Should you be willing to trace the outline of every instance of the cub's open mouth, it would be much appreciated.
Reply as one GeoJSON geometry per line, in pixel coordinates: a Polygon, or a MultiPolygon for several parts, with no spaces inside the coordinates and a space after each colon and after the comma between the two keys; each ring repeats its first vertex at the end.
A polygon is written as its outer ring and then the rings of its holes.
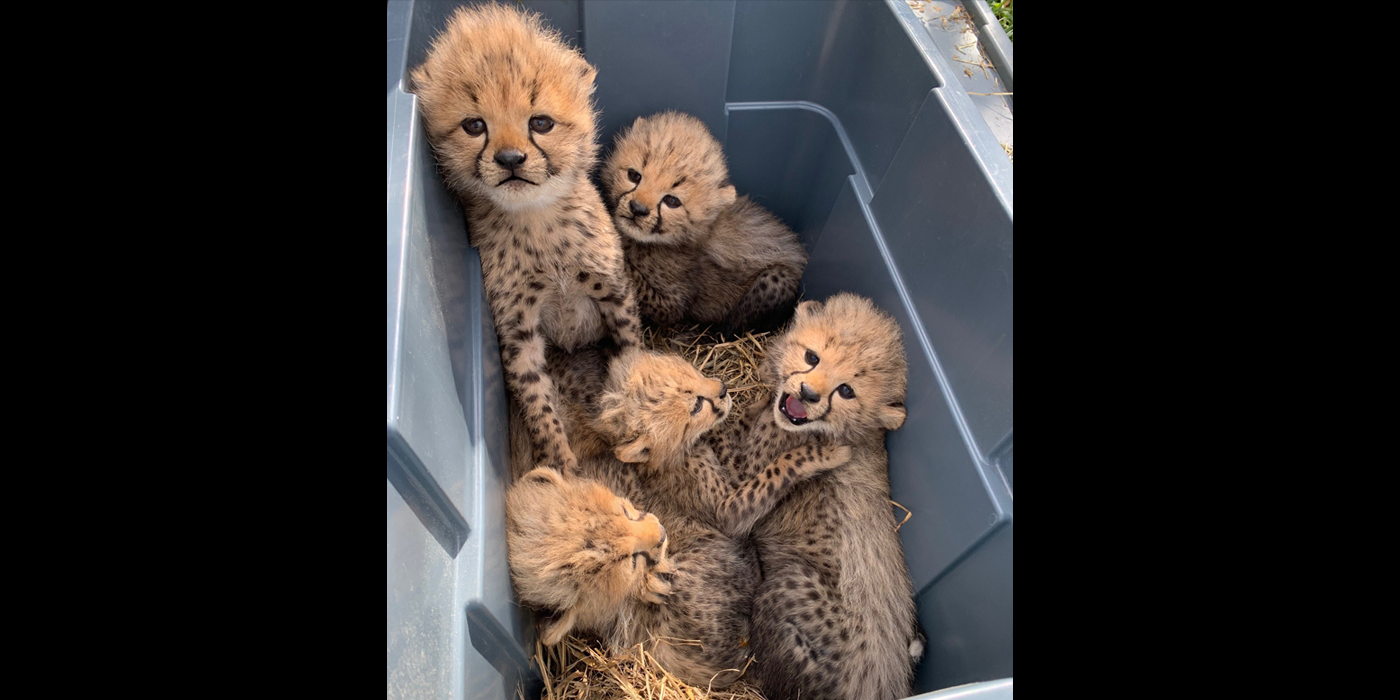
{"type": "Polygon", "coordinates": [[[537,183],[532,182],[513,174],[511,176],[502,181],[496,185],[498,187],[510,182],[517,181],[526,183],[532,185],[537,185],[537,183]]]}
{"type": "Polygon", "coordinates": [[[779,405],[779,411],[794,425],[801,425],[810,421],[804,404],[795,397],[787,393],[783,393],[779,405]]]}

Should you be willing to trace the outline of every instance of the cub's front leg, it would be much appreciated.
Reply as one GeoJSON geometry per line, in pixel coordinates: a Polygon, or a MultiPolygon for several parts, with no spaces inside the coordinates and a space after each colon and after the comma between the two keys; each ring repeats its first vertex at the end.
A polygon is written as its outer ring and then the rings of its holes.
{"type": "Polygon", "coordinates": [[[516,288],[525,288],[527,292],[509,293],[488,283],[488,292],[499,340],[505,380],[521,410],[536,464],[555,467],[564,476],[571,475],[577,467],[577,460],[569,445],[555,409],[559,406],[554,384],[546,369],[545,340],[540,327],[540,300],[521,281],[517,281],[516,288]]]}
{"type": "Polygon", "coordinates": [[[640,347],[640,332],[641,326],[636,302],[629,284],[625,276],[621,274],[606,276],[600,273],[592,273],[593,284],[588,287],[590,297],[596,302],[606,329],[614,345],[610,350],[614,354],[632,347],[640,347]]]}
{"type": "Polygon", "coordinates": [[[667,496],[679,505],[714,519],[714,524],[727,535],[738,538],[745,537],[756,523],[766,515],[797,485],[815,476],[845,464],[851,458],[851,447],[809,445],[794,449],[782,455],[751,478],[743,479],[736,483],[725,475],[724,470],[709,445],[699,445],[688,455],[684,465],[684,483],[672,485],[667,496]]]}
{"type": "Polygon", "coordinates": [[[765,516],[797,485],[813,477],[845,464],[851,459],[852,449],[847,446],[824,446],[810,444],[787,452],[731,493],[720,506],[718,515],[721,528],[732,537],[745,537],[757,522],[765,516]]]}

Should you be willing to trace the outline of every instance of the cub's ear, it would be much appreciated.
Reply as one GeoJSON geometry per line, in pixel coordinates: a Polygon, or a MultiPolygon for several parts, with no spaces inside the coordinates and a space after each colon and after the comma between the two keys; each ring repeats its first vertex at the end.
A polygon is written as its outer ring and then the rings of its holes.
{"type": "Polygon", "coordinates": [[[597,71],[595,67],[583,60],[580,60],[578,70],[581,83],[590,86],[590,91],[596,87],[595,82],[597,71]]]}
{"type": "Polygon", "coordinates": [[[803,318],[811,317],[822,309],[822,302],[814,300],[808,300],[800,303],[796,308],[796,316],[803,318]]]}
{"type": "Polygon", "coordinates": [[[643,435],[632,441],[621,445],[615,449],[615,454],[619,460],[628,463],[643,463],[648,460],[650,453],[651,441],[649,436],[643,435]]]}
{"type": "Polygon", "coordinates": [[[529,472],[521,478],[522,483],[563,486],[564,482],[562,475],[552,468],[546,467],[537,467],[529,472]]]}
{"type": "Polygon", "coordinates": [[[544,621],[541,625],[541,643],[546,646],[558,645],[573,628],[576,621],[576,610],[572,608],[554,618],[544,621]]]}
{"type": "MultiPolygon", "coordinates": [[[[626,425],[626,418],[625,397],[622,391],[608,388],[598,399],[598,415],[593,421],[595,428],[611,442],[619,438],[627,432],[626,425]]],[[[620,373],[616,371],[617,364],[614,370],[610,375],[608,382],[609,387],[620,382],[616,378],[620,373]]]]}
{"type": "Polygon", "coordinates": [[[737,197],[737,193],[736,189],[733,185],[726,182],[719,190],[720,202],[723,207],[727,207],[733,204],[737,197]]]}
{"type": "Polygon", "coordinates": [[[900,428],[903,424],[907,415],[906,409],[902,403],[896,403],[880,407],[879,413],[879,424],[887,430],[894,430],[900,428]]]}

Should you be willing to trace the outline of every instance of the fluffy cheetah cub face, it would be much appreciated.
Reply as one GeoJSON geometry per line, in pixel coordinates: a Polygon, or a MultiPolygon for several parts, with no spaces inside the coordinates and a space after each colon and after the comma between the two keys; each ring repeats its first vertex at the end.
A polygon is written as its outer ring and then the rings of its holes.
{"type": "Polygon", "coordinates": [[[770,371],[776,374],[776,395],[772,409],[779,426],[789,431],[823,433],[841,441],[852,441],[876,429],[895,430],[903,424],[906,414],[903,404],[906,389],[907,365],[898,324],[863,297],[842,293],[821,302],[808,300],[798,305],[791,328],[769,348],[770,371]]]}
{"type": "Polygon", "coordinates": [[[601,433],[613,437],[617,459],[625,462],[667,465],[692,447],[698,438],[726,417],[732,406],[732,398],[722,380],[706,378],[680,356],[633,349],[612,362],[605,392],[600,398],[600,410],[597,422],[601,433]]]}
{"type": "Polygon", "coordinates": [[[701,121],[690,115],[669,111],[656,115],[640,118],[617,137],[614,149],[603,170],[602,178],[614,207],[614,222],[619,232],[640,242],[670,244],[691,242],[698,235],[708,230],[720,213],[735,202],[736,190],[728,181],[728,173],[721,147],[701,121]]]}
{"type": "Polygon", "coordinates": [[[675,571],[668,561],[666,531],[657,519],[595,481],[564,478],[552,468],[539,467],[524,475],[507,493],[507,540],[511,572],[521,601],[559,611],[544,627],[542,641],[550,646],[557,643],[574,627],[597,630],[621,615],[629,598],[658,604],[670,591],[669,575],[675,571]]]}
{"type": "Polygon", "coordinates": [[[434,42],[426,62],[412,73],[415,92],[448,185],[459,192],[483,196],[511,211],[547,205],[562,195],[590,168],[596,156],[595,117],[592,102],[596,72],[579,53],[565,44],[538,16],[495,4],[459,9],[434,42]]]}

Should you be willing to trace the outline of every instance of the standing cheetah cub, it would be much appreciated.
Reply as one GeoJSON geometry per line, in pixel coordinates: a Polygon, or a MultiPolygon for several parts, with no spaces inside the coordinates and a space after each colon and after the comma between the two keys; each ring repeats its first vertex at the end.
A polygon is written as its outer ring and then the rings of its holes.
{"type": "Polygon", "coordinates": [[[614,208],[613,221],[623,237],[628,264],[643,316],[663,325],[686,321],[718,325],[728,331],[765,330],[781,324],[790,316],[808,255],[795,234],[774,216],[745,196],[736,199],[720,145],[696,117],[670,111],[636,120],[618,139],[601,175],[614,208]]]}
{"type": "Polygon", "coordinates": [[[596,70],[533,15],[494,4],[458,10],[435,41],[425,63],[411,74],[426,127],[448,185],[462,198],[468,215],[471,242],[480,252],[486,291],[498,334],[506,381],[516,402],[522,403],[535,459],[568,471],[577,461],[554,414],[556,402],[554,384],[545,370],[546,345],[571,349],[609,336],[618,349],[637,344],[639,327],[619,239],[599,195],[587,178],[597,154],[595,116],[592,100],[596,70]]]}
{"type": "Polygon", "coordinates": [[[804,445],[843,444],[853,447],[849,463],[797,486],[752,530],[765,577],[755,596],[752,618],[757,677],[770,700],[896,700],[910,695],[914,664],[922,655],[924,642],[916,620],[912,589],[890,504],[885,433],[903,425],[907,367],[898,324],[863,297],[839,293],[824,302],[806,301],[797,306],[792,326],[769,347],[767,374],[772,398],[755,404],[733,429],[706,436],[722,463],[741,479],[766,468],[776,456],[804,445]]]}

